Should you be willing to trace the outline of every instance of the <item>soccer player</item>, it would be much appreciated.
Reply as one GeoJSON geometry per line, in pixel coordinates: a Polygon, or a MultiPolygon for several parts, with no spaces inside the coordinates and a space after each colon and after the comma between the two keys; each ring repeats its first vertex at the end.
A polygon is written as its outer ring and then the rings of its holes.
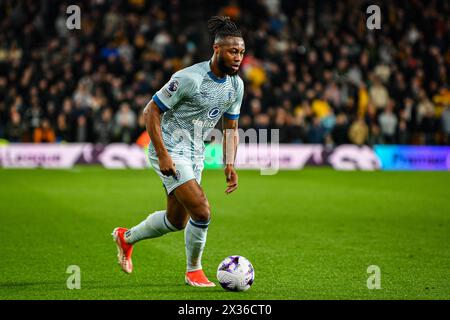
{"type": "Polygon", "coordinates": [[[185,230],[185,248],[187,260],[187,270],[185,276],[185,283],[197,287],[212,287],[216,285],[205,276],[202,268],[201,259],[205,246],[208,228],[211,218],[210,205],[200,184],[204,157],[204,141],[219,120],[223,115],[223,128],[226,133],[223,140],[224,153],[228,159],[225,163],[226,188],[225,193],[229,194],[238,188],[238,176],[233,165],[238,143],[237,134],[238,121],[244,88],[243,81],[237,74],[244,55],[245,47],[242,35],[236,24],[227,17],[214,16],[208,22],[208,27],[214,38],[212,58],[208,61],[201,62],[176,72],[167,83],[154,95],[144,110],[147,130],[151,139],[149,147],[149,159],[152,166],[162,180],[167,196],[167,209],[151,213],[144,221],[128,230],[121,227],[114,229],[112,235],[117,244],[119,264],[126,273],[132,273],[132,253],[134,244],[141,240],[159,237],[170,232],[185,230]]]}

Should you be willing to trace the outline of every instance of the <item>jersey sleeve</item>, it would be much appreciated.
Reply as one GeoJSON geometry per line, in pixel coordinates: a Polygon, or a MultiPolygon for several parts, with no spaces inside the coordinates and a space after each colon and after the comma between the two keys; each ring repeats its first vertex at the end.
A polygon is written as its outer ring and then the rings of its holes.
{"type": "Polygon", "coordinates": [[[237,97],[235,101],[227,110],[224,114],[224,117],[228,119],[235,120],[239,118],[241,105],[242,104],[244,89],[243,81],[239,78],[237,92],[237,97]]]}
{"type": "Polygon", "coordinates": [[[167,83],[158,91],[154,94],[152,98],[161,111],[164,112],[172,108],[179,102],[193,91],[195,83],[193,79],[187,74],[175,73],[167,83]]]}

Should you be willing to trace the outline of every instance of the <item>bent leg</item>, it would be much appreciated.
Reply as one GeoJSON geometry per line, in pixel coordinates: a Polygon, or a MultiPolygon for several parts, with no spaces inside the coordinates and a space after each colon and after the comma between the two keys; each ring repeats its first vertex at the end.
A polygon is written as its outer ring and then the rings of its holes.
{"type": "Polygon", "coordinates": [[[139,241],[146,239],[159,237],[170,232],[178,231],[184,229],[188,219],[188,214],[184,207],[178,202],[175,196],[172,194],[167,196],[167,210],[157,211],[151,214],[143,221],[126,232],[125,235],[126,242],[130,244],[134,244],[139,241]]]}
{"type": "Polygon", "coordinates": [[[179,203],[186,209],[192,220],[196,222],[208,222],[210,219],[210,206],[205,194],[200,186],[195,179],[191,179],[174,190],[174,194],[179,203]]]}
{"type": "Polygon", "coordinates": [[[172,193],[167,196],[167,213],[166,213],[168,221],[176,228],[180,230],[184,229],[187,223],[189,218],[189,214],[185,208],[177,199],[174,193],[172,193]]]}

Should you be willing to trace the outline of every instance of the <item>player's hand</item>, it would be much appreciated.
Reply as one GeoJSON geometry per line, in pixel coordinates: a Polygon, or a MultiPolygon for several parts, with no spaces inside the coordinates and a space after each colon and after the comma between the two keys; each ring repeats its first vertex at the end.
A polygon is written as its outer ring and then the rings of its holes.
{"type": "Polygon", "coordinates": [[[228,194],[234,191],[238,188],[238,176],[233,166],[229,165],[228,164],[225,168],[225,173],[227,185],[227,187],[225,191],[226,194],[228,194]]]}
{"type": "Polygon", "coordinates": [[[166,176],[171,176],[176,177],[176,168],[171,157],[167,154],[168,155],[161,156],[159,159],[159,165],[161,173],[166,176]]]}

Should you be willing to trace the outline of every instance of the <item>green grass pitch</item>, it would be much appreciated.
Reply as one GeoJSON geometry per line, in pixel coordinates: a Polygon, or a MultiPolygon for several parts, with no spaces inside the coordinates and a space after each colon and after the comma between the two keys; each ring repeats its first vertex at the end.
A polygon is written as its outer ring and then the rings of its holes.
{"type": "Polygon", "coordinates": [[[247,257],[255,266],[255,282],[251,289],[243,293],[226,292],[219,286],[212,288],[192,288],[184,284],[185,259],[183,231],[136,244],[133,257],[134,271],[131,275],[124,274],[117,264],[115,246],[110,234],[115,226],[134,226],[153,211],[165,208],[165,195],[158,177],[150,170],[106,170],[96,167],[78,167],[72,170],[0,170],[0,228],[1,250],[0,277],[0,299],[271,299],[450,299],[450,172],[339,172],[328,169],[307,169],[300,171],[283,171],[273,176],[261,176],[258,171],[239,171],[240,187],[234,194],[224,196],[225,180],[222,171],[204,171],[202,184],[212,207],[212,217],[203,263],[207,275],[217,283],[215,275],[219,262],[228,255],[237,254],[247,257]],[[68,290],[66,284],[69,275],[66,270],[69,265],[78,265],[81,271],[81,290],[68,290]],[[371,274],[366,271],[370,265],[378,265],[381,271],[381,289],[368,290],[367,281],[371,274]]]}

